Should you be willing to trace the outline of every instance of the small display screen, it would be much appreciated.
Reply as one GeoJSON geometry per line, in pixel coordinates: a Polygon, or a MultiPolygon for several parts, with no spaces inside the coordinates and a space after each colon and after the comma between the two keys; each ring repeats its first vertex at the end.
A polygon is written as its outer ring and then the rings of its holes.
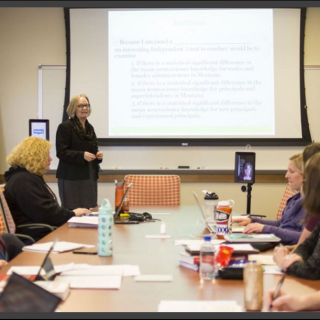
{"type": "Polygon", "coordinates": [[[235,157],[235,182],[240,183],[244,183],[253,184],[255,181],[255,153],[251,152],[236,152],[235,157]]]}
{"type": "Polygon", "coordinates": [[[41,138],[49,141],[49,120],[30,119],[29,122],[29,136],[31,136],[41,138]]]}

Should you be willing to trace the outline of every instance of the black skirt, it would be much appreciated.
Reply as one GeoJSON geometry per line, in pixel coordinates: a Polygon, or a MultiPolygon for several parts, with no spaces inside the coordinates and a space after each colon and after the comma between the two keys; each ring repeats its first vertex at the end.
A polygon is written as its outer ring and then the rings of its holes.
{"type": "Polygon", "coordinates": [[[97,181],[96,177],[95,166],[93,162],[89,162],[89,179],[83,180],[70,180],[58,179],[59,194],[61,202],[61,206],[71,210],[79,208],[93,208],[97,206],[97,181]]]}

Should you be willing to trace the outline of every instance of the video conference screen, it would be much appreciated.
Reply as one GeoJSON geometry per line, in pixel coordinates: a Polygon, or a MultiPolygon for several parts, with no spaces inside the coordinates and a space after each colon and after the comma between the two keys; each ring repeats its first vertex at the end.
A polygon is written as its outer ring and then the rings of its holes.
{"type": "Polygon", "coordinates": [[[255,181],[255,153],[251,152],[236,152],[235,157],[235,182],[253,184],[255,181]]]}

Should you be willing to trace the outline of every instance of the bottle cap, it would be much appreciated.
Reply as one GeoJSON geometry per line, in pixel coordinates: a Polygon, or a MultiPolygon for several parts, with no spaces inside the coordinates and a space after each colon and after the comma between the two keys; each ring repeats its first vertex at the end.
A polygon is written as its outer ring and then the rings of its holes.
{"type": "Polygon", "coordinates": [[[211,241],[211,235],[204,235],[204,241],[211,241]]]}
{"type": "Polygon", "coordinates": [[[220,201],[219,203],[218,201],[218,206],[227,207],[231,206],[230,205],[230,202],[228,201],[220,201]]]}
{"type": "Polygon", "coordinates": [[[103,199],[101,202],[101,204],[99,208],[99,214],[105,214],[112,213],[112,210],[110,202],[108,199],[103,199]]]}
{"type": "Polygon", "coordinates": [[[207,200],[218,200],[219,198],[217,194],[213,192],[207,192],[205,195],[204,199],[207,200]]]}

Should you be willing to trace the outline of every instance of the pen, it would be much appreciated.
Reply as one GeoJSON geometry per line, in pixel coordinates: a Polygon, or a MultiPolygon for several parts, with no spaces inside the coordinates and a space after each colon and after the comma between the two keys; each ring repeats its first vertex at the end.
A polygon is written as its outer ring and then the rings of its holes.
{"type": "Polygon", "coordinates": [[[269,309],[269,313],[272,309],[272,303],[277,297],[280,291],[282,285],[285,279],[285,276],[287,275],[283,275],[281,279],[279,281],[276,288],[274,293],[272,297],[272,302],[270,304],[269,309]]]}

